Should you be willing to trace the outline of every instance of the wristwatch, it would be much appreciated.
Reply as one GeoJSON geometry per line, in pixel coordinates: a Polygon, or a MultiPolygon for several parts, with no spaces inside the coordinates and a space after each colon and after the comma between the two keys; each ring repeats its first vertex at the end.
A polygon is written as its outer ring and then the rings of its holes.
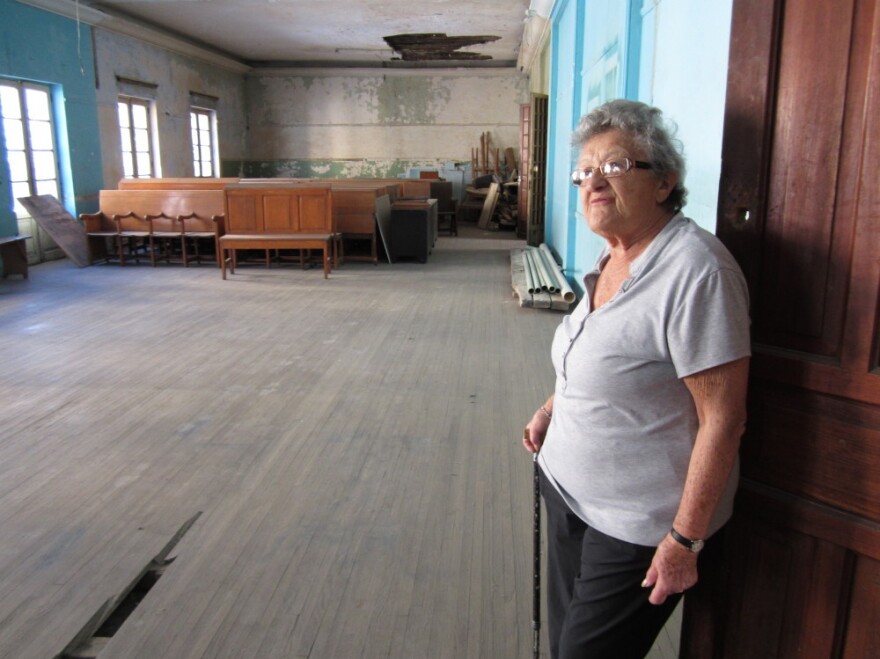
{"type": "Polygon", "coordinates": [[[693,540],[686,538],[680,534],[673,528],[671,528],[670,533],[672,538],[689,550],[694,553],[698,553],[703,549],[705,542],[704,540],[700,539],[693,540]]]}

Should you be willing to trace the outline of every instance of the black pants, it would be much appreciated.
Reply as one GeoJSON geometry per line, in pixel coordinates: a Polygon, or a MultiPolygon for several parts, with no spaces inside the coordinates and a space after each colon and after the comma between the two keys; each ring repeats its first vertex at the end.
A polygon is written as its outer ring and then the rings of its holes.
{"type": "Polygon", "coordinates": [[[541,489],[547,514],[548,550],[547,598],[548,604],[548,630],[552,659],[642,659],[650,650],[656,638],[682,596],[670,596],[662,605],[656,606],[647,601],[651,591],[641,586],[653,558],[655,547],[637,545],[618,540],[589,527],[573,512],[541,472],[541,489]]]}

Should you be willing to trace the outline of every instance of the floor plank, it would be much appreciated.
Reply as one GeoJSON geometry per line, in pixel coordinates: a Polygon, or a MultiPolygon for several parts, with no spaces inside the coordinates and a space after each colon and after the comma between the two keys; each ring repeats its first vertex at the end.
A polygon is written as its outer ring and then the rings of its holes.
{"type": "Polygon", "coordinates": [[[29,280],[0,282],[0,526],[0,656],[45,657],[58,654],[105,600],[116,597],[189,517],[203,513],[173,552],[175,560],[100,656],[105,658],[332,657],[523,657],[531,648],[531,460],[519,446],[522,424],[553,387],[548,347],[560,314],[520,308],[510,292],[509,248],[522,244],[501,233],[440,239],[427,264],[346,264],[325,281],[320,270],[243,265],[225,282],[211,266],[96,266],[79,270],[66,260],[34,266],[29,280]]]}

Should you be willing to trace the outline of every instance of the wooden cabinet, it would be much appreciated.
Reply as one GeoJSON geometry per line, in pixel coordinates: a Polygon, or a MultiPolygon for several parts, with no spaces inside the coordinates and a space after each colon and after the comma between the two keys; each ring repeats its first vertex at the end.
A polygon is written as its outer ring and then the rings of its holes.
{"type": "Polygon", "coordinates": [[[329,187],[295,187],[287,185],[260,185],[241,184],[226,186],[226,232],[236,234],[335,233],[332,217],[332,194],[329,187]]]}

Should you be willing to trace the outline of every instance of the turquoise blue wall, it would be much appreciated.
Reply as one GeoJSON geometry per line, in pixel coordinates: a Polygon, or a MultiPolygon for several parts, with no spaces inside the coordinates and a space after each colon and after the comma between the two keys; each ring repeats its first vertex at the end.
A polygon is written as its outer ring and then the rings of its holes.
{"type": "Polygon", "coordinates": [[[577,118],[575,105],[579,105],[580,78],[574,55],[578,51],[582,21],[578,11],[583,8],[578,3],[568,2],[560,10],[553,33],[548,119],[547,202],[545,217],[545,242],[557,252],[567,270],[566,275],[571,278],[571,256],[568,252],[568,246],[574,246],[578,225],[575,215],[575,190],[568,180],[571,169],[570,146],[570,137],[577,118]]]}
{"type": "Polygon", "coordinates": [[[577,292],[582,293],[582,277],[592,266],[604,242],[588,230],[578,206],[577,194],[566,178],[576,159],[569,138],[581,115],[611,98],[630,98],[656,105],[677,125],[688,166],[686,183],[690,197],[684,212],[710,231],[715,229],[732,0],[578,0],[556,0],[551,18],[550,100],[545,238],[549,246],[561,258],[566,275],[577,292]]]}
{"type": "MultiPolygon", "coordinates": [[[[65,184],[62,201],[69,212],[75,214],[94,204],[102,184],[101,150],[96,100],[91,29],[83,24],[78,27],[76,21],[65,18],[9,0],[0,0],[0,44],[0,76],[53,85],[53,97],[56,102],[56,124],[62,174],[65,184]]],[[[0,235],[12,235],[17,232],[5,155],[5,141],[0,139],[0,235]]]]}
{"type": "MultiPolygon", "coordinates": [[[[581,38],[583,42],[580,52],[576,51],[574,59],[578,64],[583,83],[572,130],[576,127],[580,117],[602,103],[613,98],[626,96],[628,62],[631,56],[628,27],[629,15],[628,2],[617,0],[572,3],[583,7],[581,38]]],[[[569,182],[571,208],[576,217],[573,241],[568,244],[568,261],[572,264],[569,273],[579,290],[584,276],[591,268],[596,256],[602,249],[603,241],[589,230],[579,204],[579,198],[575,188],[569,182]]],[[[569,131],[569,170],[579,155],[571,149],[569,131]]]]}

